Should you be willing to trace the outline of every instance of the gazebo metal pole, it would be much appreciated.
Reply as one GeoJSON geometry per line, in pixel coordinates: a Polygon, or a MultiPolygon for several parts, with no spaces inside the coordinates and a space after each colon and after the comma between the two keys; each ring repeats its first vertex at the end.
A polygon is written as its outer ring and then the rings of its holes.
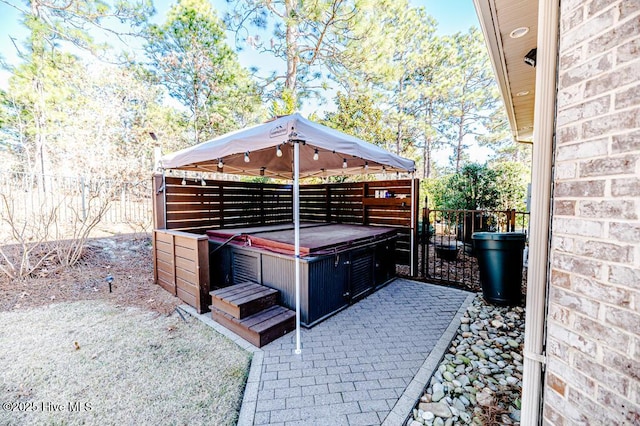
{"type": "Polygon", "coordinates": [[[293,197],[294,234],[295,256],[295,293],[296,315],[296,345],[295,354],[301,354],[300,329],[300,219],[299,196],[299,172],[300,166],[299,149],[300,141],[294,141],[294,183],[293,188],[294,192],[293,197]]]}

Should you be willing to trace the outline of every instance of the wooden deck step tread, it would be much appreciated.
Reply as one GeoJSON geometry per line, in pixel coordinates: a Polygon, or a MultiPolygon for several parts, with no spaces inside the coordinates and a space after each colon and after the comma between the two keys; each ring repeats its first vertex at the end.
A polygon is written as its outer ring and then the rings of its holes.
{"type": "Polygon", "coordinates": [[[238,319],[242,319],[248,317],[273,306],[277,303],[278,291],[274,289],[254,283],[249,282],[239,284],[211,292],[212,300],[212,307],[220,310],[238,319]]]}
{"type": "Polygon", "coordinates": [[[239,292],[241,292],[259,285],[259,284],[252,282],[248,281],[242,283],[226,287],[216,290],[210,292],[211,295],[222,298],[224,297],[233,295],[239,292]]]}
{"type": "Polygon", "coordinates": [[[261,347],[282,336],[295,329],[295,312],[281,306],[273,306],[269,308],[243,319],[238,319],[229,314],[218,309],[212,306],[211,313],[214,320],[256,346],[261,347]]]}

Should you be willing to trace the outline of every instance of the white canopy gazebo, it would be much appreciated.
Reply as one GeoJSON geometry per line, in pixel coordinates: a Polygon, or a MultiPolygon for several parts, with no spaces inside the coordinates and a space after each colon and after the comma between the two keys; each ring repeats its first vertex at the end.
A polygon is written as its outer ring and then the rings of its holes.
{"type": "Polygon", "coordinates": [[[160,166],[164,169],[190,170],[200,172],[213,172],[292,179],[294,200],[293,206],[295,271],[296,283],[296,353],[300,353],[300,231],[299,208],[299,178],[322,177],[336,175],[393,172],[414,172],[415,162],[390,153],[377,146],[323,125],[308,120],[297,113],[279,118],[269,122],[233,132],[165,156],[160,161],[160,166]]]}

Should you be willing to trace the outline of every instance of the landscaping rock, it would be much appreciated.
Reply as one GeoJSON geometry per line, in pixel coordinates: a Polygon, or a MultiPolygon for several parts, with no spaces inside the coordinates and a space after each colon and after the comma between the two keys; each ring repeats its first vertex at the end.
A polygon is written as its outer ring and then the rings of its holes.
{"type": "Polygon", "coordinates": [[[494,412],[496,417],[489,421],[498,424],[520,424],[520,404],[523,366],[522,347],[524,332],[524,309],[520,307],[500,307],[489,305],[478,295],[461,319],[461,325],[447,352],[430,381],[413,416],[414,421],[431,426],[448,426],[460,424],[481,424],[487,413],[494,412]],[[494,406],[500,406],[501,410],[485,410],[494,406]]]}
{"type": "Polygon", "coordinates": [[[445,395],[444,392],[445,391],[437,391],[432,394],[432,401],[437,402],[443,399],[445,395]]]}
{"type": "Polygon", "coordinates": [[[422,417],[425,421],[430,422],[435,418],[435,416],[432,412],[426,411],[424,413],[423,411],[422,417]]]}
{"type": "Polygon", "coordinates": [[[452,416],[451,411],[449,407],[446,403],[420,403],[418,408],[426,412],[432,412],[435,416],[444,418],[448,418],[452,416]]]}

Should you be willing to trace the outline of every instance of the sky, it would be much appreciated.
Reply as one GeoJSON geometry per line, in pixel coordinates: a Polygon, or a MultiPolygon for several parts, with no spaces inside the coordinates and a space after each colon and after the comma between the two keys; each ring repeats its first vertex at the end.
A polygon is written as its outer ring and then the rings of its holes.
{"type": "MultiPolygon", "coordinates": [[[[410,3],[416,6],[424,6],[429,14],[433,16],[438,22],[437,33],[441,35],[449,35],[459,32],[465,32],[472,26],[479,27],[478,20],[472,0],[410,0],[410,3]]],[[[19,11],[0,1],[0,58],[11,65],[18,65],[19,61],[16,51],[16,45],[20,48],[27,33],[20,22],[19,11]]],[[[239,53],[239,61],[243,66],[248,67],[260,62],[262,71],[268,72],[283,64],[276,63],[272,58],[256,58],[255,52],[245,50],[239,53]]],[[[163,22],[168,10],[175,0],[155,0],[154,4],[157,12],[152,21],[159,23],[163,22]]],[[[303,115],[308,115],[313,112],[321,113],[334,108],[331,102],[325,105],[321,105],[311,102],[302,108],[303,115]]],[[[479,148],[471,141],[464,141],[472,144],[469,153],[474,160],[484,162],[491,151],[479,148]]],[[[212,0],[215,9],[222,15],[227,6],[227,0],[212,0]]],[[[7,89],[9,75],[5,70],[0,70],[0,88],[7,89]]],[[[23,3],[18,0],[11,0],[23,7],[23,3]]],[[[446,153],[444,157],[438,162],[446,162],[446,153]]],[[[230,34],[229,41],[232,46],[233,40],[230,34]]],[[[331,98],[331,92],[326,97],[331,98]]]]}
{"type": "MultiPolygon", "coordinates": [[[[411,0],[412,4],[422,6],[438,21],[438,33],[442,35],[452,34],[459,31],[466,31],[472,26],[479,26],[472,0],[411,0]]],[[[20,22],[20,16],[18,10],[0,1],[0,56],[11,65],[17,65],[19,60],[16,54],[16,48],[11,38],[15,38],[15,44],[20,48],[26,32],[20,22]]],[[[157,13],[152,19],[156,22],[162,22],[169,8],[175,0],[154,0],[157,13]]],[[[214,7],[221,12],[227,7],[226,0],[212,0],[214,7]]],[[[250,54],[241,54],[240,59],[244,66],[252,63],[250,54]]],[[[2,72],[0,76],[0,87],[5,88],[8,74],[2,72]]],[[[18,0],[12,0],[23,8],[23,3],[18,0]]]]}

